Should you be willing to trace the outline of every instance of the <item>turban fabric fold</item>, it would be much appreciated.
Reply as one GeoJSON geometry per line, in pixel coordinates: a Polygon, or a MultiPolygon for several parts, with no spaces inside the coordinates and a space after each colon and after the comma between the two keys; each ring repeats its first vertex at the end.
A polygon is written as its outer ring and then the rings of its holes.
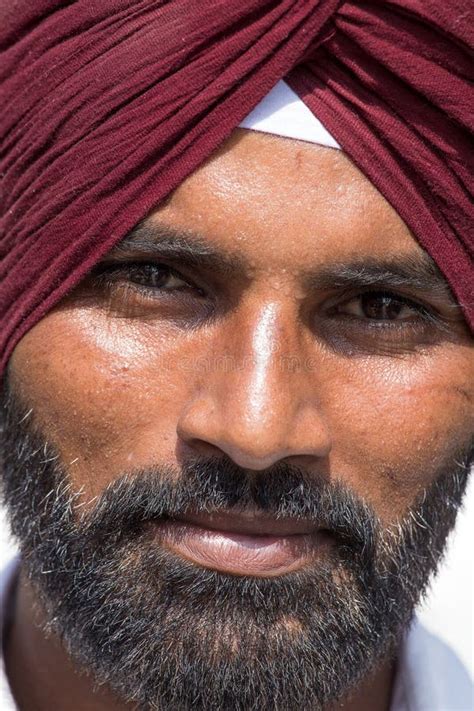
{"type": "Polygon", "coordinates": [[[444,274],[463,309],[467,321],[474,329],[474,308],[472,138],[474,115],[472,76],[473,13],[471,0],[375,0],[370,2],[332,0],[80,0],[11,0],[0,7],[0,169],[1,181],[0,353],[2,369],[19,338],[45,315],[121,239],[206,159],[282,77],[323,123],[352,160],[390,202],[444,274]]]}

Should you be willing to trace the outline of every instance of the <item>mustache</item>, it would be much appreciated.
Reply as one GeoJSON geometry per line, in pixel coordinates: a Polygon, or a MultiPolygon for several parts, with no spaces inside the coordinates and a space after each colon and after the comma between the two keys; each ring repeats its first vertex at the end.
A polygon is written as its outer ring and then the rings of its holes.
{"type": "MultiPolygon", "coordinates": [[[[269,469],[257,471],[243,469],[227,458],[206,458],[184,464],[179,472],[170,467],[152,467],[122,474],[111,483],[95,502],[93,509],[80,516],[81,530],[97,540],[107,540],[108,544],[116,544],[127,539],[136,538],[143,530],[147,522],[182,517],[190,512],[202,514],[233,512],[247,512],[277,519],[304,520],[330,532],[341,546],[363,554],[367,561],[371,560],[379,525],[378,519],[372,508],[339,481],[330,481],[320,475],[312,474],[282,461],[269,469]]],[[[68,507],[73,516],[79,509],[73,505],[68,507]]]]}

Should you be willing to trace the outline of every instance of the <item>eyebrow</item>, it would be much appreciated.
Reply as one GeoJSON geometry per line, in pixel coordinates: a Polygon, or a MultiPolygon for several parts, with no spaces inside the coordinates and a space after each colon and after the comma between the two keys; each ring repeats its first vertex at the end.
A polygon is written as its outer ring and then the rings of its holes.
{"type": "MultiPolygon", "coordinates": [[[[445,278],[433,260],[427,253],[420,252],[412,255],[405,254],[379,259],[372,256],[350,258],[345,262],[338,262],[303,271],[301,278],[302,285],[307,291],[330,290],[367,289],[372,287],[392,289],[407,288],[433,295],[458,305],[445,278]]],[[[228,277],[247,276],[251,270],[250,261],[237,253],[215,248],[201,235],[188,230],[174,228],[168,225],[148,219],[137,225],[111,252],[114,258],[129,258],[130,253],[170,260],[188,267],[201,268],[214,271],[228,277]]]]}
{"type": "Polygon", "coordinates": [[[303,285],[309,290],[338,289],[382,287],[396,289],[410,289],[429,294],[457,303],[445,278],[428,254],[420,254],[394,256],[381,259],[370,256],[362,258],[356,258],[346,263],[337,263],[327,267],[322,267],[315,272],[306,272],[303,278],[303,285]]]}
{"type": "Polygon", "coordinates": [[[178,230],[169,226],[154,222],[147,221],[140,224],[135,228],[109,253],[115,257],[124,256],[131,252],[172,260],[188,267],[203,268],[221,273],[225,276],[233,276],[238,273],[243,274],[249,270],[248,261],[238,255],[214,248],[200,235],[182,229],[178,230]]]}

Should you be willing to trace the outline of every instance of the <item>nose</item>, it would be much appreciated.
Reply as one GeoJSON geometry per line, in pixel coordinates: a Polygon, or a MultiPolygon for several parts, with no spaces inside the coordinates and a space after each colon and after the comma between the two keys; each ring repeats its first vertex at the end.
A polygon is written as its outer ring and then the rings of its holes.
{"type": "Polygon", "coordinates": [[[328,427],[318,402],[316,381],[321,375],[308,369],[300,334],[294,318],[285,318],[277,304],[270,303],[232,325],[218,340],[222,347],[206,360],[206,373],[194,390],[181,411],[178,423],[177,433],[180,440],[199,454],[217,456],[224,453],[241,467],[256,470],[264,469],[284,458],[306,455],[319,458],[326,457],[331,447],[328,427]]]}

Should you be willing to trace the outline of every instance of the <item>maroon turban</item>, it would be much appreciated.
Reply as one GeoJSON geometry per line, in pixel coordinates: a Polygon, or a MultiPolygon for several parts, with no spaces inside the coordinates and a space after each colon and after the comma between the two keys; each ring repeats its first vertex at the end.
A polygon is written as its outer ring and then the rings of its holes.
{"type": "Polygon", "coordinates": [[[473,121],[472,46],[474,21],[471,0],[189,0],[11,0],[0,5],[0,45],[3,53],[0,74],[0,173],[2,177],[0,335],[1,368],[21,336],[46,314],[108,251],[209,156],[282,76],[323,122],[349,156],[393,206],[447,278],[464,311],[467,320],[474,329],[474,300],[472,176],[473,147],[470,141],[473,121]]]}

